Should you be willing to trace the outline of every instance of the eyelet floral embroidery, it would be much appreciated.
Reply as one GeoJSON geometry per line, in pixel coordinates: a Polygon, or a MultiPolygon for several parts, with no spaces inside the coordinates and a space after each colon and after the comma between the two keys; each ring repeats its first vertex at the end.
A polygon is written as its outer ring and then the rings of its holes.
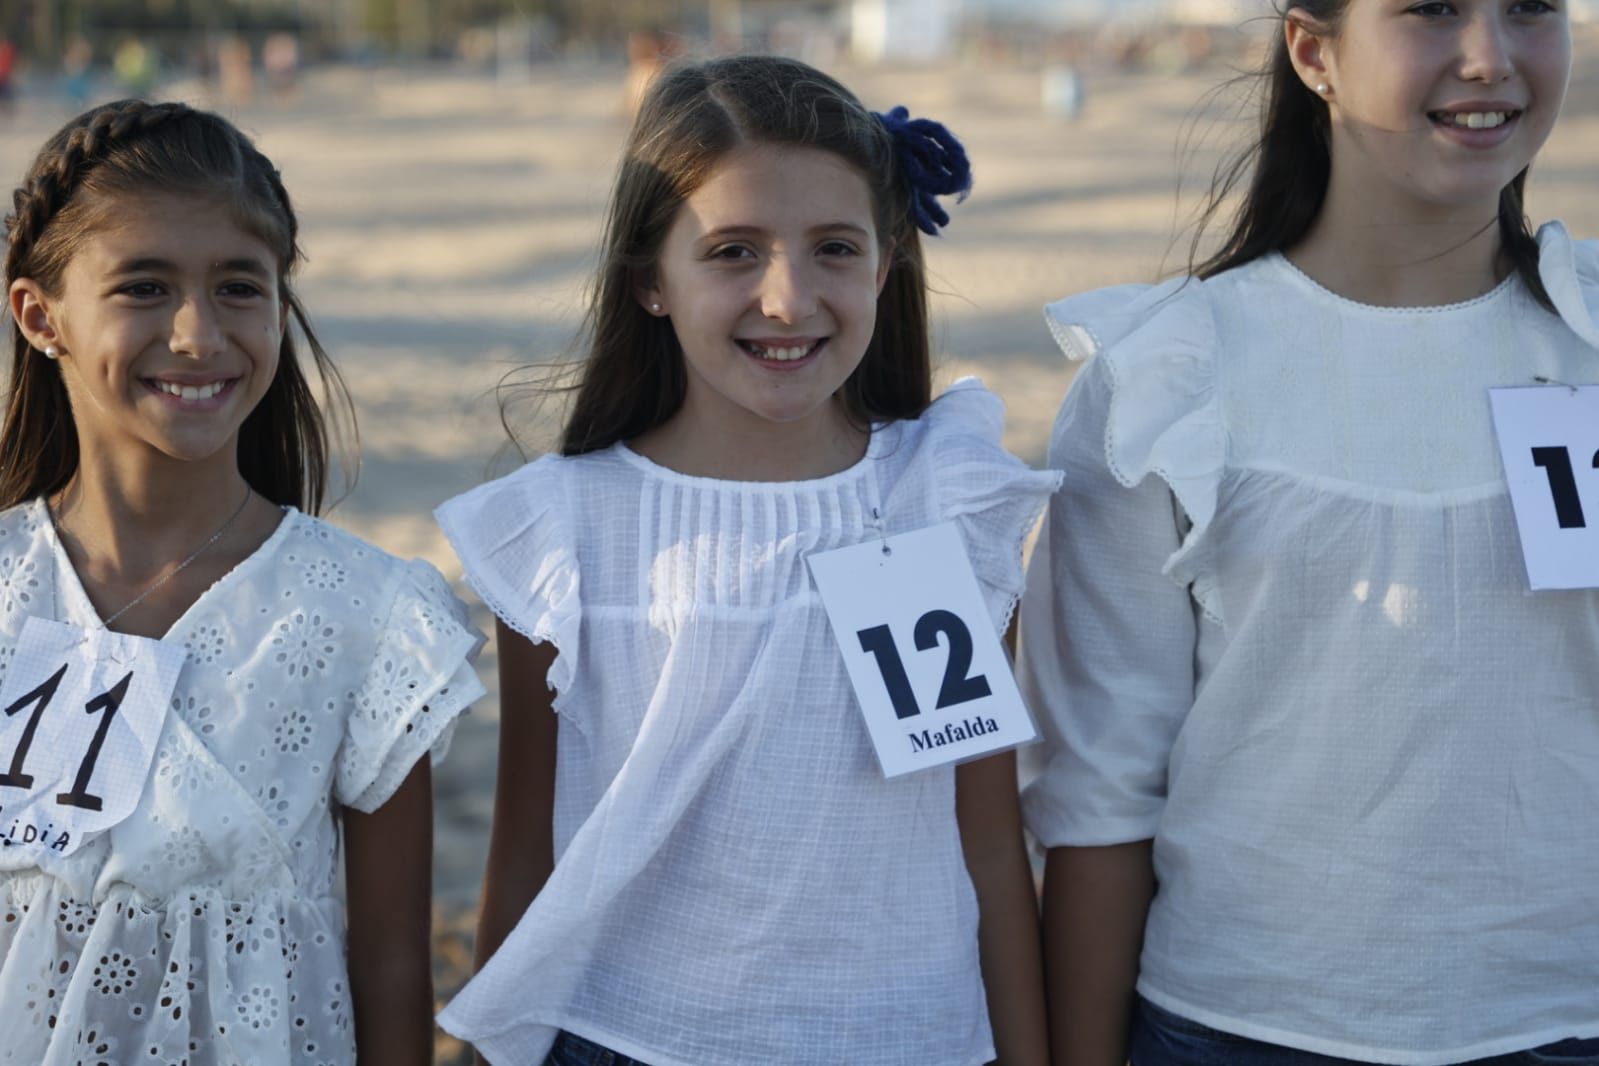
{"type": "Polygon", "coordinates": [[[343,627],[327,618],[319,611],[295,610],[288,619],[277,624],[271,639],[275,661],[284,666],[291,680],[303,680],[315,673],[326,673],[341,649],[337,639],[343,627]]]}
{"type": "Polygon", "coordinates": [[[347,572],[343,566],[329,558],[317,558],[306,563],[302,572],[302,579],[307,586],[314,589],[325,591],[337,590],[344,585],[347,579],[347,572]]]}
{"type": "Polygon", "coordinates": [[[216,716],[208,704],[199,702],[193,695],[184,697],[174,697],[172,707],[195,731],[203,736],[209,736],[214,733],[217,727],[216,716]]]}
{"type": "Polygon", "coordinates": [[[93,978],[91,987],[102,995],[122,995],[133,987],[139,976],[138,970],[128,958],[118,951],[114,951],[100,957],[91,972],[93,978]]]}
{"type": "MultiPolygon", "coordinates": [[[[335,891],[339,840],[334,808],[343,804],[378,805],[438,738],[438,731],[476,692],[463,611],[423,565],[398,562],[315,520],[294,514],[263,550],[274,554],[233,572],[228,597],[215,596],[175,634],[187,651],[143,796],[133,815],[102,840],[70,857],[58,877],[34,867],[0,871],[0,1066],[109,1063],[119,1066],[346,1066],[355,1059],[353,1023],[335,891]],[[428,726],[412,725],[421,690],[434,695],[428,726]],[[79,883],[97,887],[93,902],[71,895],[79,883]],[[353,757],[360,773],[344,772],[353,757]]],[[[36,504],[0,513],[0,672],[12,659],[20,616],[47,608],[55,546],[47,528],[26,535],[19,518],[36,504]]]]}
{"type": "Polygon", "coordinates": [[[31,604],[41,588],[41,582],[38,575],[39,565],[32,559],[18,555],[0,556],[0,608],[9,613],[20,610],[31,604]]]}
{"type": "Polygon", "coordinates": [[[207,664],[214,662],[221,658],[227,646],[227,635],[221,626],[202,623],[194,626],[184,642],[192,661],[207,664]]]}
{"type": "Polygon", "coordinates": [[[302,710],[291,707],[283,712],[274,727],[273,734],[274,744],[279,752],[286,755],[297,755],[310,748],[314,732],[314,727],[311,715],[302,710]]]}

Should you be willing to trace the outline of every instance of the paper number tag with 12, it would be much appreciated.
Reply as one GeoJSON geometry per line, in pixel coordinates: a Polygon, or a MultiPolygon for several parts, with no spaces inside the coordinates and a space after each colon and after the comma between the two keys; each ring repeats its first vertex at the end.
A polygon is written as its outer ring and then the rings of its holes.
{"type": "Polygon", "coordinates": [[[1037,733],[1024,705],[956,526],[947,523],[810,556],[808,562],[886,778],[1001,751],[1033,740],[1037,733]]]}

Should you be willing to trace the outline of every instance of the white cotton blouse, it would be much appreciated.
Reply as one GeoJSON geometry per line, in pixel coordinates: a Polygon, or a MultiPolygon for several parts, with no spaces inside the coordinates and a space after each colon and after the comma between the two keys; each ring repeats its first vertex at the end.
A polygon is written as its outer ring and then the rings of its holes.
{"type": "MultiPolygon", "coordinates": [[[[440,575],[424,562],[403,562],[317,519],[289,509],[264,545],[204,593],[162,638],[187,650],[142,796],[131,816],[66,858],[38,862],[20,848],[0,848],[0,1065],[33,1066],[93,1064],[187,1066],[350,1066],[356,1058],[345,956],[343,905],[333,896],[338,844],[335,803],[370,812],[385,803],[420,758],[443,752],[456,716],[483,691],[468,660],[482,642],[440,575]]],[[[100,625],[39,500],[0,513],[0,680],[28,616],[41,616],[95,629],[100,625]]]]}
{"type": "Polygon", "coordinates": [[[1275,254],[1210,279],[1099,291],[1050,306],[1046,317],[1069,357],[1091,359],[1068,396],[1054,431],[1049,464],[1067,472],[1031,568],[1022,624],[1024,687],[1047,726],[1049,767],[1024,796],[1029,825],[1046,845],[1101,845],[1152,838],[1159,889],[1149,915],[1138,990],[1160,1007],[1227,1032],[1357,1061],[1436,1066],[1599,1032],[1599,591],[1530,592],[1492,426],[1489,387],[1599,382],[1599,244],[1574,242],[1554,223],[1540,231],[1540,276],[1560,313],[1547,313],[1514,277],[1474,301],[1438,308],[1376,308],[1334,296],[1275,254]]]}
{"type": "Polygon", "coordinates": [[[439,1019],[499,1066],[541,1064],[558,1029],[566,1029],[655,1066],[873,1063],[882,1066],[975,1066],[994,1057],[977,950],[977,912],[955,818],[954,770],[948,766],[888,781],[883,778],[805,560],[810,554],[953,520],[961,531],[997,628],[1005,627],[1022,584],[1021,547],[1059,476],[1033,471],[1001,450],[1002,404],[970,379],[957,384],[919,419],[878,426],[861,461],[837,475],[803,482],[749,483],[689,477],[655,465],[622,445],[574,458],[547,457],[445,504],[437,514],[474,587],[508,626],[559,651],[549,676],[560,721],[555,805],[556,869],[511,936],[439,1019]]]}

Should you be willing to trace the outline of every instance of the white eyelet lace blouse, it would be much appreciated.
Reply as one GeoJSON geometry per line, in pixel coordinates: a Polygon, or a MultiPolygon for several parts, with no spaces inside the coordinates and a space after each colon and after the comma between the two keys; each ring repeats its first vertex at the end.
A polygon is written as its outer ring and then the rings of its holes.
{"type": "MultiPolygon", "coordinates": [[[[393,793],[419,758],[442,753],[456,716],[483,691],[468,660],[481,642],[441,576],[424,562],[402,562],[335,528],[291,509],[261,548],[205,592],[164,637],[188,651],[143,794],[132,816],[70,856],[34,864],[20,849],[0,849],[0,1064],[7,1066],[181,1066],[348,1066],[355,1061],[341,904],[333,896],[338,840],[334,803],[374,811],[393,793]]],[[[0,679],[27,617],[38,615],[94,628],[99,622],[58,542],[41,501],[0,513],[0,679]]]]}
{"type": "Polygon", "coordinates": [[[1022,675],[1049,737],[1049,767],[1025,795],[1030,827],[1048,845],[1098,845],[1153,838],[1160,887],[1149,915],[1138,990],[1160,1007],[1227,1032],[1357,1061],[1436,1066],[1599,1032],[1599,591],[1530,592],[1491,421],[1489,387],[1599,382],[1599,244],[1574,242],[1554,223],[1540,232],[1542,278],[1559,314],[1543,310],[1515,278],[1472,302],[1441,308],[1375,308],[1337,298],[1274,255],[1207,280],[1095,292],[1049,307],[1048,318],[1070,356],[1090,355],[1054,429],[1050,464],[1067,472],[1032,565],[1022,625],[1022,675]]]}
{"type": "Polygon", "coordinates": [[[793,483],[727,482],[677,475],[620,446],[574,458],[547,457],[447,504],[438,513],[474,587],[509,626],[559,650],[550,677],[560,718],[555,823],[558,862],[552,876],[504,945],[440,1018],[445,1028],[471,1041],[496,1064],[540,1064],[561,1027],[656,1066],[873,1063],[877,1066],[975,1066],[993,1055],[977,948],[977,914],[955,820],[952,768],[884,780],[805,562],[808,554],[951,520],[959,526],[997,627],[1005,626],[1022,582],[1021,545],[1059,476],[1031,471],[1000,448],[1002,405],[971,380],[952,387],[922,418],[878,428],[861,463],[832,477],[793,483]]]}

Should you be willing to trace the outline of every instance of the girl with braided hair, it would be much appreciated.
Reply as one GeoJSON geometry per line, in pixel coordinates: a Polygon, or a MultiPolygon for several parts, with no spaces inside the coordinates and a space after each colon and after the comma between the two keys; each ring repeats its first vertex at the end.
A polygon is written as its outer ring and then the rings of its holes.
{"type": "Polygon", "coordinates": [[[329,428],[299,361],[296,325],[331,400],[349,403],[289,284],[299,256],[296,216],[274,166],[227,121],[180,104],[124,101],[85,112],[44,145],[14,197],[5,263],[14,350],[0,451],[0,808],[0,1063],[51,1066],[73,1063],[330,1064],[431,1062],[429,965],[430,752],[440,752],[455,716],[481,691],[469,661],[479,642],[441,577],[424,563],[399,561],[319,520],[329,461],[329,428]],[[333,895],[342,826],[349,906],[348,966],[343,908],[333,895]]]}
{"type": "Polygon", "coordinates": [[[641,106],[615,187],[582,370],[560,451],[445,504],[437,514],[474,587],[497,615],[503,707],[495,820],[479,937],[480,972],[440,1018],[497,1066],[602,1062],[679,1066],[823,1063],[936,1066],[1045,1062],[1035,900],[1020,833],[1013,759],[1008,754],[884,779],[806,560],[902,533],[952,521],[975,573],[973,625],[1004,629],[1021,585],[1021,542],[1055,484],[1002,451],[1000,401],[970,380],[932,402],[921,237],[949,221],[936,198],[970,186],[966,154],[943,127],[900,110],[875,116],[833,79],[797,61],[739,56],[679,68],[660,77],[641,106]]]}

